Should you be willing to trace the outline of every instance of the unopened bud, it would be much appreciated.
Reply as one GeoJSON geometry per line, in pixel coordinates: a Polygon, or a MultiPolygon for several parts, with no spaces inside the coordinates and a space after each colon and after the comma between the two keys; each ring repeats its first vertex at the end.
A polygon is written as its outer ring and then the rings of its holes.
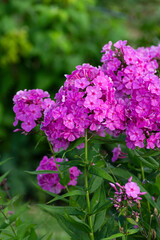
{"type": "Polygon", "coordinates": [[[160,223],[160,213],[157,218],[158,222],[159,225],[160,223]]]}
{"type": "Polygon", "coordinates": [[[141,205],[139,201],[137,203],[137,208],[140,209],[141,207],[141,205]]]}
{"type": "Polygon", "coordinates": [[[156,231],[153,229],[151,229],[151,237],[152,239],[156,239],[156,231]]]}
{"type": "Polygon", "coordinates": [[[139,216],[136,216],[136,222],[140,221],[139,220],[139,216]]]}
{"type": "Polygon", "coordinates": [[[119,229],[120,233],[123,233],[123,227],[120,227],[119,229]]]}
{"type": "Polygon", "coordinates": [[[157,217],[158,214],[158,212],[157,208],[154,208],[154,213],[157,217]]]}

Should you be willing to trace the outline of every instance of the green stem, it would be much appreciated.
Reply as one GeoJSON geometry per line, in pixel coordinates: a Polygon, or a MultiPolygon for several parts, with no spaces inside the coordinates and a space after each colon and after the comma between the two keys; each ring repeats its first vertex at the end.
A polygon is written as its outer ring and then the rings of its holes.
{"type": "MultiPolygon", "coordinates": [[[[145,180],[144,169],[141,161],[140,163],[141,167],[142,181],[144,181],[145,180]]],[[[147,201],[147,202],[149,213],[151,213],[150,204],[148,200],[147,201]]]]}
{"type": "Polygon", "coordinates": [[[142,163],[143,162],[140,162],[141,168],[142,180],[142,181],[145,180],[144,169],[142,163]]]}
{"type": "Polygon", "coordinates": [[[125,240],[127,240],[128,231],[128,227],[127,216],[128,210],[127,212],[128,209],[126,207],[126,227],[125,225],[126,229],[125,228],[126,233],[125,240]]]}
{"type": "Polygon", "coordinates": [[[85,131],[85,166],[84,170],[85,180],[86,196],[87,204],[88,215],[89,213],[88,218],[88,220],[91,231],[90,234],[90,239],[93,240],[94,240],[94,235],[92,223],[92,219],[90,215],[90,209],[91,211],[90,202],[90,198],[88,188],[88,145],[87,132],[87,128],[85,131]]]}
{"type": "MultiPolygon", "coordinates": [[[[60,169],[58,165],[58,162],[56,161],[56,157],[51,144],[48,140],[48,142],[50,149],[51,152],[55,161],[58,172],[58,175],[62,178],[63,178],[62,171],[61,173],[60,169]]],[[[65,187],[68,192],[69,192],[68,186],[66,184],[65,187]]]]}
{"type": "MultiPolygon", "coordinates": [[[[11,223],[10,225],[11,229],[15,237],[17,237],[16,234],[16,233],[11,223]]],[[[8,221],[8,219],[4,212],[3,212],[1,208],[0,210],[5,219],[8,221]]]]}

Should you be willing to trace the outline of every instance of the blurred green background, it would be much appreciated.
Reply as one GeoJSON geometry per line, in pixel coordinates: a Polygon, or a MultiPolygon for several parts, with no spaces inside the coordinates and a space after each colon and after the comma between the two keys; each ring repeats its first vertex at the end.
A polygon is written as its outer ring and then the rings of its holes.
{"type": "Polygon", "coordinates": [[[48,91],[53,97],[65,80],[64,74],[70,74],[75,68],[75,66],[84,63],[89,63],[96,66],[100,65],[101,52],[102,46],[110,40],[114,42],[120,39],[124,40],[127,39],[129,44],[134,47],[156,45],[160,42],[160,0],[154,0],[151,1],[147,0],[82,0],[0,0],[0,157],[1,161],[11,157],[11,159],[0,171],[2,173],[9,169],[12,169],[9,179],[12,195],[18,194],[22,194],[28,199],[33,199],[42,198],[41,194],[36,191],[30,180],[31,178],[23,171],[28,170],[35,170],[43,156],[49,153],[48,147],[45,142],[41,142],[39,146],[35,149],[35,147],[38,137],[29,135],[27,137],[18,133],[13,133],[14,114],[12,110],[13,105],[12,100],[15,93],[19,90],[37,88],[41,88],[48,91]]]}

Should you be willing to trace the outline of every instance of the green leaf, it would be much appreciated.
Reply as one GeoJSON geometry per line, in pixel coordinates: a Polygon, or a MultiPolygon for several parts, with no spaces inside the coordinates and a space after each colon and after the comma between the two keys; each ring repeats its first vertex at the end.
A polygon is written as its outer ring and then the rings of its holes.
{"type": "Polygon", "coordinates": [[[91,230],[88,224],[87,224],[81,220],[76,217],[77,216],[72,216],[72,217],[67,214],[64,215],[66,220],[71,223],[74,227],[87,233],[90,233],[91,231],[91,230]]]}
{"type": "Polygon", "coordinates": [[[4,229],[15,221],[18,217],[19,216],[25,211],[26,211],[28,207],[28,203],[27,203],[22,206],[18,208],[14,214],[9,217],[8,218],[8,222],[7,223],[5,222],[0,225],[0,231],[1,233],[3,229],[4,229]]]}
{"type": "Polygon", "coordinates": [[[49,174],[58,173],[58,171],[46,170],[39,170],[37,171],[24,171],[27,173],[32,175],[45,174],[49,174]]]}
{"type": "Polygon", "coordinates": [[[113,204],[112,205],[111,201],[107,201],[107,202],[100,206],[99,205],[95,207],[95,208],[92,213],[92,214],[96,214],[102,211],[106,210],[112,206],[113,204]]]}
{"type": "Polygon", "coordinates": [[[143,158],[151,157],[160,155],[160,151],[154,151],[156,150],[150,152],[149,150],[149,152],[142,155],[143,158]]]}
{"type": "Polygon", "coordinates": [[[114,224],[115,226],[115,221],[114,216],[109,216],[106,220],[106,222],[100,230],[95,233],[95,239],[98,240],[103,240],[101,239],[112,234],[113,232],[114,234],[114,228],[115,228],[114,224]]]}
{"type": "Polygon", "coordinates": [[[94,178],[89,184],[89,192],[92,193],[96,191],[102,184],[103,182],[103,178],[97,176],[93,176],[94,178]]]}
{"type": "Polygon", "coordinates": [[[138,223],[134,220],[131,218],[127,218],[127,221],[133,225],[137,225],[138,227],[138,223]]]}
{"type": "Polygon", "coordinates": [[[47,203],[49,204],[55,201],[64,199],[64,198],[72,196],[81,195],[85,195],[85,192],[84,192],[80,190],[75,190],[71,191],[65,194],[61,195],[62,196],[57,195],[57,197],[56,197],[47,203]]]}
{"type": "Polygon", "coordinates": [[[77,208],[66,206],[50,206],[43,204],[38,204],[39,207],[53,216],[55,215],[53,214],[58,214],[63,216],[64,215],[64,211],[65,212],[70,215],[80,215],[84,216],[85,214],[86,213],[82,212],[83,211],[77,208]]]}
{"type": "Polygon", "coordinates": [[[110,139],[112,138],[108,139],[104,137],[96,136],[92,138],[91,137],[90,142],[96,143],[94,142],[102,144],[101,143],[113,144],[117,143],[118,144],[125,144],[124,141],[122,141],[115,139],[110,139]]]}
{"type": "Polygon", "coordinates": [[[137,150],[134,150],[136,156],[142,161],[143,165],[144,165],[152,169],[157,170],[159,166],[158,162],[151,157],[147,157],[149,158],[149,161],[148,161],[141,156],[137,150]]]}
{"type": "Polygon", "coordinates": [[[42,136],[38,141],[36,144],[34,149],[36,150],[36,149],[42,140],[43,141],[46,137],[47,136],[42,136]]]}
{"type": "MultiPolygon", "coordinates": [[[[34,226],[35,226],[37,225],[33,224],[24,223],[22,224],[21,225],[17,227],[17,240],[19,240],[24,239],[24,238],[26,235],[29,229],[30,231],[30,228],[32,232],[34,226]]],[[[31,239],[36,240],[37,238],[36,239],[34,238],[31,239]]]]}
{"type": "Polygon", "coordinates": [[[66,186],[70,181],[70,174],[68,168],[66,171],[65,169],[62,175],[59,175],[60,183],[64,186],[66,186]]]}
{"type": "Polygon", "coordinates": [[[0,184],[10,172],[11,171],[7,171],[7,172],[3,174],[0,178],[0,184]]]}
{"type": "Polygon", "coordinates": [[[8,158],[0,162],[0,166],[1,166],[8,161],[14,158],[8,158]]]}
{"type": "Polygon", "coordinates": [[[93,174],[109,181],[114,183],[114,181],[111,175],[108,174],[107,171],[106,171],[103,169],[99,168],[95,166],[90,166],[89,169],[89,173],[93,174]]]}
{"type": "Polygon", "coordinates": [[[82,160],[75,160],[71,161],[72,160],[69,161],[65,162],[67,161],[59,162],[57,163],[60,165],[65,165],[69,167],[76,166],[84,166],[84,162],[83,164],[82,160]]]}
{"type": "Polygon", "coordinates": [[[64,215],[62,216],[56,214],[56,215],[53,216],[57,219],[57,220],[61,227],[70,235],[72,239],[81,240],[88,240],[90,239],[87,233],[82,231],[80,230],[82,229],[78,229],[73,226],[64,215]]]}
{"type": "Polygon", "coordinates": [[[93,215],[94,219],[94,224],[93,228],[95,233],[102,225],[103,225],[106,214],[106,208],[103,209],[103,211],[97,211],[97,212],[96,214],[96,210],[100,210],[100,206],[101,208],[103,204],[104,206],[104,202],[106,202],[106,195],[104,187],[104,183],[97,191],[96,190],[91,201],[91,214],[93,215]],[[94,216],[93,214],[94,212],[94,216]]]}
{"type": "Polygon", "coordinates": [[[84,142],[84,137],[82,137],[76,140],[71,143],[70,144],[69,146],[63,155],[64,158],[64,156],[67,152],[71,151],[84,142]]]}
{"type": "MultiPolygon", "coordinates": [[[[122,233],[119,233],[115,234],[109,237],[101,239],[104,240],[111,240],[115,238],[126,236],[126,235],[127,234],[122,233]]],[[[128,229],[128,234],[127,235],[130,235],[137,233],[139,230],[140,229],[128,229]]]]}
{"type": "MultiPolygon", "coordinates": [[[[32,182],[35,187],[41,191],[48,194],[49,195],[53,197],[59,197],[59,195],[45,190],[43,189],[37,184],[33,182],[32,182]]],[[[60,199],[68,203],[69,201],[66,199],[62,199],[64,198],[60,199]]]]}

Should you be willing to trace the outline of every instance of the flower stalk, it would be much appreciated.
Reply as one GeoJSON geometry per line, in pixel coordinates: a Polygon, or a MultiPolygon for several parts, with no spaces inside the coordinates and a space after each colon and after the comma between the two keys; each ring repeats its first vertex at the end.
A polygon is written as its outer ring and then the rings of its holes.
{"type": "Polygon", "coordinates": [[[87,130],[85,130],[85,166],[84,170],[85,180],[86,198],[87,203],[88,219],[89,225],[91,230],[90,235],[90,239],[93,240],[94,240],[94,236],[93,229],[92,220],[90,214],[91,207],[90,206],[90,198],[88,188],[88,143],[87,134],[87,130]]]}

